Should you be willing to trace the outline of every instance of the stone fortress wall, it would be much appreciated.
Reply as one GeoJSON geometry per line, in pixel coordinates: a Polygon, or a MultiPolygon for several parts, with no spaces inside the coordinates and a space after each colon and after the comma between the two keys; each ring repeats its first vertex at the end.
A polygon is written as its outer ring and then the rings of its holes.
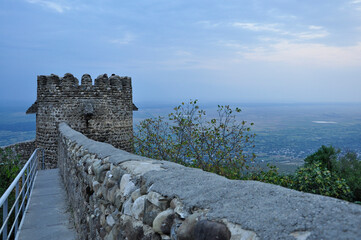
{"type": "Polygon", "coordinates": [[[61,78],[53,74],[49,76],[42,75],[38,76],[37,83],[37,101],[27,110],[27,114],[36,113],[36,147],[45,148],[46,168],[54,168],[57,164],[57,155],[58,123],[65,122],[74,129],[81,132],[88,137],[95,140],[109,143],[118,148],[128,151],[132,151],[133,124],[132,113],[134,106],[132,100],[132,93],[131,78],[127,77],[120,77],[114,74],[109,77],[105,74],[98,76],[93,85],[90,75],[86,74],[82,76],[80,86],[78,79],[71,74],[67,73],[61,78]]]}
{"type": "Polygon", "coordinates": [[[108,144],[90,140],[64,123],[60,123],[58,136],[59,148],[59,160],[58,164],[75,218],[76,226],[80,239],[126,239],[130,240],[147,239],[200,240],[225,240],[288,239],[293,240],[330,239],[361,239],[361,206],[337,199],[295,191],[278,186],[254,181],[229,180],[223,177],[197,169],[189,168],[173,163],[145,158],[115,148],[108,144]]]}

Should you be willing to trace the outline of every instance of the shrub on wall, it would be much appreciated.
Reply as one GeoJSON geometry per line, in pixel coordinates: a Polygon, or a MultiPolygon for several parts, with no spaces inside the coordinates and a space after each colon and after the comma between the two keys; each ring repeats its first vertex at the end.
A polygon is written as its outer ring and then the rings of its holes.
{"type": "Polygon", "coordinates": [[[246,121],[237,121],[235,116],[241,112],[240,108],[233,109],[229,106],[218,105],[217,117],[210,119],[206,117],[206,112],[197,106],[197,100],[184,103],[174,108],[174,112],[170,114],[167,119],[162,117],[146,119],[141,122],[137,127],[134,140],[135,142],[135,150],[137,154],[157,159],[172,161],[191,167],[195,167],[231,178],[240,178],[242,171],[247,168],[247,162],[253,161],[255,156],[252,151],[255,134],[251,133],[250,127],[253,123],[248,124],[246,121]]]}

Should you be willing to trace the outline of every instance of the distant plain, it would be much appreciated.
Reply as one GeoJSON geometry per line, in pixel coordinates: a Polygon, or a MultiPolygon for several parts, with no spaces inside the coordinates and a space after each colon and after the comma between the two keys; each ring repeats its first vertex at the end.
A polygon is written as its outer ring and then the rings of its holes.
{"type": "MultiPolygon", "coordinates": [[[[361,155],[361,104],[232,104],[233,107],[239,107],[243,110],[237,119],[255,123],[251,130],[257,135],[255,141],[256,164],[264,165],[267,163],[275,164],[283,172],[291,172],[298,166],[302,165],[304,157],[314,152],[322,145],[331,145],[344,151],[354,151],[361,155]]],[[[0,108],[0,146],[4,146],[23,141],[35,139],[35,115],[25,115],[26,107],[18,107],[11,108],[0,108]]],[[[159,107],[137,104],[139,111],[134,112],[134,123],[135,125],[145,118],[160,116],[164,116],[173,111],[173,106],[161,106],[159,107]]],[[[206,104],[201,107],[207,111],[207,117],[212,118],[216,116],[216,104],[206,104]]]]}

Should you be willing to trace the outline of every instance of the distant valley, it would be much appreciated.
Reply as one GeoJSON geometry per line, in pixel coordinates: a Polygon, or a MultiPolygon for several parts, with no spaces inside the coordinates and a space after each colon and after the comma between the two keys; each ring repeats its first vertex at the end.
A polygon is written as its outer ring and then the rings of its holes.
{"type": "MultiPolygon", "coordinates": [[[[314,152],[322,145],[331,145],[340,149],[344,152],[351,150],[356,152],[361,156],[361,104],[237,104],[242,110],[239,120],[243,120],[256,123],[251,129],[257,134],[254,151],[257,155],[256,164],[264,165],[268,163],[276,164],[283,171],[288,172],[294,170],[297,166],[302,165],[304,157],[314,152]]],[[[10,110],[9,109],[0,111],[0,147],[18,142],[35,139],[35,115],[25,115],[25,106],[24,110],[20,109],[10,110]]],[[[173,107],[143,107],[138,104],[139,111],[134,112],[134,125],[146,118],[159,116],[157,115],[165,116],[172,111],[173,107]]],[[[207,112],[207,116],[211,118],[216,116],[216,108],[210,105],[205,105],[204,108],[207,112]]]]}

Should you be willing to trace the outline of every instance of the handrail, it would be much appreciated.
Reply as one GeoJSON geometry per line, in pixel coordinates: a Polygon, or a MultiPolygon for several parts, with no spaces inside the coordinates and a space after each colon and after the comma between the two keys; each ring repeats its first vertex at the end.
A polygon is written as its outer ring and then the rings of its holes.
{"type": "Polygon", "coordinates": [[[29,203],[28,199],[31,193],[33,184],[38,168],[38,159],[37,154],[40,150],[42,153],[42,168],[44,168],[44,149],[37,148],[33,153],[22,169],[5,192],[0,199],[0,208],[3,207],[3,220],[2,225],[0,229],[0,234],[3,240],[7,240],[11,238],[13,231],[15,237],[18,230],[20,213],[22,212],[22,218],[20,224],[22,223],[25,209],[29,203]],[[15,187],[15,201],[11,207],[10,211],[8,211],[8,199],[15,187]],[[9,220],[15,208],[15,219],[11,226],[9,233],[7,232],[8,228],[9,220]],[[20,177],[22,181],[21,191],[19,193],[19,189],[20,177]],[[21,198],[20,211],[19,210],[19,204],[21,198]]]}

